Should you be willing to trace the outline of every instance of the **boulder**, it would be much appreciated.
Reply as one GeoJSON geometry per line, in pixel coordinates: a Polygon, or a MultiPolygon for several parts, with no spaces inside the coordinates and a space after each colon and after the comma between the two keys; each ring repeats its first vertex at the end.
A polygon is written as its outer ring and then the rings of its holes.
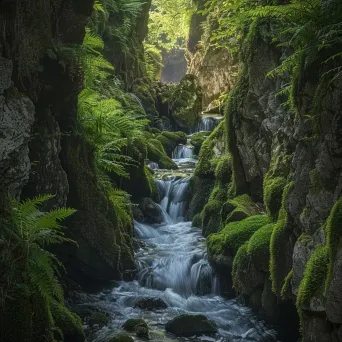
{"type": "Polygon", "coordinates": [[[149,310],[149,311],[165,309],[167,308],[167,305],[162,299],[158,298],[143,298],[141,299],[140,299],[135,303],[134,308],[137,308],[145,310],[149,310]]]}
{"type": "Polygon", "coordinates": [[[119,334],[114,336],[108,341],[111,342],[134,342],[134,339],[128,335],[124,334],[119,334]]]}
{"type": "Polygon", "coordinates": [[[166,331],[178,336],[188,337],[196,335],[196,336],[205,335],[212,335],[217,333],[217,327],[215,322],[208,320],[208,318],[203,315],[181,315],[176,317],[172,320],[167,323],[165,327],[166,331]]]}
{"type": "Polygon", "coordinates": [[[149,329],[147,323],[142,319],[129,319],[122,325],[123,329],[129,332],[135,332],[136,336],[140,338],[147,339],[149,339],[149,329]]]}
{"type": "Polygon", "coordinates": [[[150,223],[152,224],[156,223],[158,224],[162,223],[163,220],[162,211],[158,205],[150,198],[143,198],[140,202],[139,204],[139,208],[143,214],[144,216],[144,220],[146,223],[150,223]]]}

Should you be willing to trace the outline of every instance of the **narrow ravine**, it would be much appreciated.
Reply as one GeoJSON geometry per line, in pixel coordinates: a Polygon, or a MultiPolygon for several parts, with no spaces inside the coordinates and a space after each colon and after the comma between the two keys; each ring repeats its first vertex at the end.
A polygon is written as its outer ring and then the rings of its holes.
{"type": "MultiPolygon", "coordinates": [[[[192,223],[186,220],[186,215],[190,175],[194,168],[196,160],[192,152],[192,146],[177,146],[173,154],[174,160],[179,167],[179,171],[154,170],[161,200],[160,204],[163,214],[163,223],[151,225],[135,222],[135,234],[138,239],[140,247],[136,254],[136,259],[138,270],[135,280],[130,282],[120,282],[111,290],[102,292],[93,297],[93,302],[84,304],[94,306],[109,315],[111,320],[111,324],[90,335],[89,340],[95,342],[106,342],[109,336],[121,331],[123,323],[131,318],[142,318],[148,323],[150,330],[150,340],[155,341],[179,341],[190,340],[194,341],[259,342],[277,341],[275,331],[267,328],[264,324],[251,314],[250,310],[240,305],[234,300],[226,300],[219,296],[214,274],[207,260],[205,240],[202,236],[200,229],[192,227],[192,223]],[[173,318],[182,314],[202,314],[217,323],[218,333],[215,337],[204,336],[185,339],[166,335],[164,325],[173,318]],[[140,300],[146,298],[160,300],[168,306],[166,308],[149,311],[133,307],[140,300]]],[[[204,128],[215,128],[208,125],[204,128]]],[[[137,341],[141,340],[134,336],[137,341]]]]}

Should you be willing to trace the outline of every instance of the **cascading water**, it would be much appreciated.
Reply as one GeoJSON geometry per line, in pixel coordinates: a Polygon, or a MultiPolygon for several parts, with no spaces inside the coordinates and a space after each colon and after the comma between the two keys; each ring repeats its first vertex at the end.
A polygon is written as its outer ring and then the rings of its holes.
{"type": "Polygon", "coordinates": [[[215,116],[211,117],[202,117],[201,119],[191,131],[193,133],[204,131],[213,131],[218,125],[223,118],[220,116],[215,116]]]}
{"type": "MultiPolygon", "coordinates": [[[[184,339],[172,337],[168,338],[165,334],[164,325],[173,318],[181,314],[202,314],[215,321],[218,327],[218,334],[214,337],[194,337],[186,339],[197,342],[201,341],[234,342],[276,342],[275,332],[266,328],[264,324],[256,319],[247,308],[241,306],[232,300],[226,300],[215,293],[216,283],[212,270],[207,259],[205,241],[199,229],[192,228],[191,223],[185,221],[188,200],[189,176],[169,176],[165,178],[156,180],[161,199],[160,206],[163,213],[164,223],[151,225],[135,222],[135,228],[136,236],[142,241],[141,246],[136,255],[138,271],[135,281],[127,282],[120,282],[115,288],[108,292],[104,292],[96,296],[94,305],[109,314],[111,318],[110,325],[96,332],[89,337],[89,341],[100,342],[105,342],[115,333],[121,330],[122,325],[128,318],[142,318],[149,324],[151,331],[151,341],[157,342],[166,341],[184,341],[184,339]],[[137,301],[146,298],[162,299],[168,308],[151,311],[146,311],[133,307],[137,301]]],[[[179,156],[179,152],[175,150],[175,156],[179,156]]]]}

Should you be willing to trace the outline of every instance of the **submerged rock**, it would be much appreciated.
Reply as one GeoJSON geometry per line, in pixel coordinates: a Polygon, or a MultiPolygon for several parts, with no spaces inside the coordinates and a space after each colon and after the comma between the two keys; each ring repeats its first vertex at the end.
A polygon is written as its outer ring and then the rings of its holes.
{"type": "Polygon", "coordinates": [[[137,308],[151,311],[155,310],[166,309],[167,307],[167,305],[162,299],[158,298],[144,298],[139,300],[135,303],[134,308],[137,308]]]}
{"type": "Polygon", "coordinates": [[[129,332],[135,332],[137,336],[137,337],[149,339],[149,329],[147,323],[142,319],[129,319],[122,325],[123,329],[129,332]]]}
{"type": "Polygon", "coordinates": [[[203,335],[212,335],[217,333],[217,327],[215,322],[208,320],[207,316],[201,315],[181,315],[176,317],[172,320],[167,323],[165,327],[166,331],[172,333],[177,336],[189,337],[194,335],[198,336],[203,335]]]}

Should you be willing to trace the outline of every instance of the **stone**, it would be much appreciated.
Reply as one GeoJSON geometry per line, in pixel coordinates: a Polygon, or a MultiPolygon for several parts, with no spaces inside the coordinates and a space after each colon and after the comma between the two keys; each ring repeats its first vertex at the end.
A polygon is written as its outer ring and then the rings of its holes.
{"type": "Polygon", "coordinates": [[[186,315],[181,315],[176,317],[167,323],[165,326],[166,331],[178,336],[186,337],[206,335],[213,335],[217,333],[217,327],[215,322],[208,320],[207,316],[201,315],[188,315],[184,314],[186,315]]]}
{"type": "Polygon", "coordinates": [[[134,305],[134,308],[138,308],[140,309],[152,311],[157,310],[166,309],[167,307],[167,305],[162,299],[158,298],[141,298],[143,299],[139,299],[134,305]]]}
{"type": "Polygon", "coordinates": [[[109,342],[134,342],[134,339],[128,335],[124,334],[120,334],[116,335],[110,338],[109,342]]]}
{"type": "Polygon", "coordinates": [[[89,325],[92,326],[96,325],[100,326],[104,326],[108,324],[109,322],[109,318],[105,313],[99,312],[93,312],[88,320],[89,325]]]}
{"type": "Polygon", "coordinates": [[[163,217],[161,208],[150,198],[144,198],[140,201],[139,206],[139,208],[144,216],[144,222],[152,224],[159,224],[163,222],[163,217]]]}
{"type": "Polygon", "coordinates": [[[129,332],[136,332],[138,328],[138,327],[142,327],[148,329],[148,326],[146,322],[142,319],[138,319],[140,318],[136,319],[129,319],[122,325],[123,329],[129,332]]]}

